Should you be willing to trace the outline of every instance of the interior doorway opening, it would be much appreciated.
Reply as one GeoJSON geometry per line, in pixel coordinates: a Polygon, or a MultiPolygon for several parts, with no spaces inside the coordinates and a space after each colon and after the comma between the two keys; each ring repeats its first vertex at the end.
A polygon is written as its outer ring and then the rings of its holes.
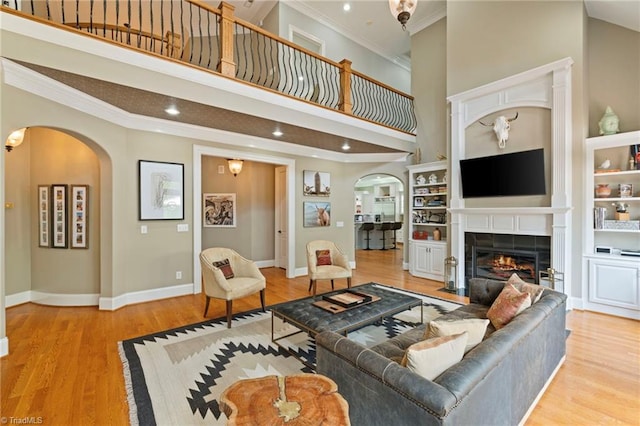
{"type": "Polygon", "coordinates": [[[389,250],[402,249],[404,240],[404,183],[398,178],[389,174],[372,174],[361,177],[354,185],[354,198],[355,250],[389,250]]]}

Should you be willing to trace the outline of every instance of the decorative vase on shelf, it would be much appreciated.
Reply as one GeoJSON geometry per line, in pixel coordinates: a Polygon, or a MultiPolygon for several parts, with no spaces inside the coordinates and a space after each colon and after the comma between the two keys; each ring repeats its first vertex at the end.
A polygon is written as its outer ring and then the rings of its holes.
{"type": "Polygon", "coordinates": [[[605,198],[610,196],[611,194],[611,189],[608,184],[597,184],[597,186],[595,190],[596,196],[596,197],[601,198],[605,198]]]}
{"type": "Polygon", "coordinates": [[[440,241],[441,239],[441,232],[437,226],[433,232],[433,239],[437,241],[440,241]]]}
{"type": "Polygon", "coordinates": [[[604,114],[598,124],[599,124],[600,135],[612,135],[620,132],[619,125],[619,119],[610,106],[607,106],[604,114]]]}

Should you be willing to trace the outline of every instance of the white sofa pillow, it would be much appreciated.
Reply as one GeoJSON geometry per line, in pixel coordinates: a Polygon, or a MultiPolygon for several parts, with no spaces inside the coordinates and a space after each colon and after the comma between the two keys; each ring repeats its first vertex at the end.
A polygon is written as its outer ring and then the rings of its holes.
{"type": "Polygon", "coordinates": [[[465,350],[466,353],[482,342],[488,325],[491,322],[487,319],[477,319],[464,319],[449,321],[444,320],[438,321],[431,321],[426,329],[424,338],[428,339],[436,337],[447,336],[461,333],[466,331],[468,334],[468,339],[465,350]]]}
{"type": "Polygon", "coordinates": [[[407,348],[406,352],[401,364],[410,370],[430,380],[434,379],[447,369],[457,363],[462,359],[468,338],[468,333],[464,332],[456,335],[438,337],[422,341],[414,344],[407,348]]]}

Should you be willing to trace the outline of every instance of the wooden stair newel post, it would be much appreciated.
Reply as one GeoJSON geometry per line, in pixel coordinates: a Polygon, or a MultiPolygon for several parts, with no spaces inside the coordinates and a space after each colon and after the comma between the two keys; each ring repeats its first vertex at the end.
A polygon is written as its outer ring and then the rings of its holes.
{"type": "Polygon", "coordinates": [[[339,106],[339,110],[352,115],[351,88],[351,77],[352,73],[351,68],[352,62],[344,58],[340,63],[341,66],[340,71],[340,87],[339,106]]]}
{"type": "Polygon", "coordinates": [[[235,7],[230,4],[221,1],[219,8],[221,10],[220,25],[220,32],[221,46],[220,59],[217,71],[226,76],[235,77],[236,69],[236,65],[234,61],[234,36],[233,32],[234,14],[235,7]]]}

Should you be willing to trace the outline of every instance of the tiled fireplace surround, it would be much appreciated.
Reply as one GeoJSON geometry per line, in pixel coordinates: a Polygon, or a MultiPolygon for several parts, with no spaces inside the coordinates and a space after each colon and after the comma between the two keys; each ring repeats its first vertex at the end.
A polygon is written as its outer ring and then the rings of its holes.
{"type": "Polygon", "coordinates": [[[571,156],[572,134],[572,111],[571,70],[573,62],[572,58],[566,58],[448,97],[451,107],[451,154],[450,158],[452,170],[449,188],[451,196],[449,204],[451,255],[460,260],[457,282],[468,289],[467,283],[472,274],[472,259],[468,254],[472,240],[494,248],[505,248],[518,249],[523,246],[532,246],[540,250],[538,268],[544,270],[549,267],[564,273],[564,282],[558,290],[571,295],[571,241],[572,169],[571,156]],[[526,205],[520,207],[467,207],[463,198],[459,173],[454,173],[461,159],[465,159],[467,150],[466,129],[484,116],[507,109],[527,106],[550,109],[551,113],[550,151],[551,162],[550,166],[551,176],[547,186],[547,192],[550,196],[550,206],[526,205]]]}
{"type": "Polygon", "coordinates": [[[517,273],[524,280],[530,282],[537,282],[540,270],[545,271],[551,265],[551,240],[550,236],[518,235],[466,232],[465,237],[465,276],[467,280],[471,277],[480,277],[498,279],[506,279],[513,273],[517,273]],[[484,265],[487,269],[483,269],[479,263],[486,263],[491,259],[495,261],[501,256],[518,259],[516,268],[506,265],[499,265],[494,268],[490,265],[484,265]]]}

